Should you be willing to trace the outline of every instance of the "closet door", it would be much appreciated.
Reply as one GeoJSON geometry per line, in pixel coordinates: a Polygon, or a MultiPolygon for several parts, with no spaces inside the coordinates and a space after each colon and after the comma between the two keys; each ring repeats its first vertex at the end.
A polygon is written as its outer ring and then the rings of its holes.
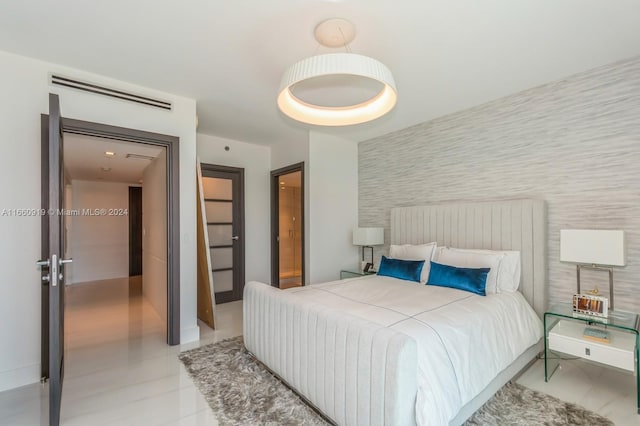
{"type": "Polygon", "coordinates": [[[241,299],[244,285],[244,208],[243,169],[233,168],[208,164],[202,164],[203,188],[210,252],[212,264],[213,284],[216,303],[224,303],[241,299]]]}

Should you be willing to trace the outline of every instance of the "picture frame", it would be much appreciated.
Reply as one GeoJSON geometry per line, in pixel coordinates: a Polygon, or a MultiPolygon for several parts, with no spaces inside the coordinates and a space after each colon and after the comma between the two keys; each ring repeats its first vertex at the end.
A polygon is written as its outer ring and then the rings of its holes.
{"type": "Polygon", "coordinates": [[[573,299],[573,311],[579,314],[602,318],[608,317],[608,306],[609,302],[606,297],[587,294],[574,294],[573,299]]]}

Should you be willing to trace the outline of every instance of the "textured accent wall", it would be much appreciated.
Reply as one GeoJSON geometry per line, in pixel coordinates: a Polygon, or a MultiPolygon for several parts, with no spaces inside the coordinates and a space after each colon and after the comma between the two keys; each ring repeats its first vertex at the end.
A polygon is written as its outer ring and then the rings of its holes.
{"type": "MultiPolygon", "coordinates": [[[[359,226],[385,226],[385,242],[389,242],[390,208],[397,206],[411,206],[446,201],[496,200],[518,198],[539,198],[548,201],[548,273],[550,302],[569,301],[576,287],[575,266],[559,262],[559,230],[565,228],[621,229],[626,230],[627,248],[627,267],[614,269],[616,308],[639,311],[640,302],[640,57],[606,66],[538,87],[380,137],[359,143],[359,226]]],[[[583,272],[583,289],[595,285],[608,294],[608,274],[601,272],[583,272]]],[[[377,257],[388,252],[388,245],[376,249],[377,257]]]]}

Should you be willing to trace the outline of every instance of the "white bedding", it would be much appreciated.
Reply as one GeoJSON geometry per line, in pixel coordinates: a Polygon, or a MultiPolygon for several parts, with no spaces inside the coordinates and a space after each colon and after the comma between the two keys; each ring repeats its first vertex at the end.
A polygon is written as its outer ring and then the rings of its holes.
{"type": "Polygon", "coordinates": [[[484,297],[449,288],[424,285],[392,278],[372,275],[364,277],[284,290],[290,295],[335,309],[399,331],[414,338],[418,348],[418,389],[416,405],[416,420],[419,425],[447,425],[464,405],[485,388],[497,374],[508,366],[527,349],[538,342],[542,336],[542,323],[520,292],[495,294],[484,297]]]}

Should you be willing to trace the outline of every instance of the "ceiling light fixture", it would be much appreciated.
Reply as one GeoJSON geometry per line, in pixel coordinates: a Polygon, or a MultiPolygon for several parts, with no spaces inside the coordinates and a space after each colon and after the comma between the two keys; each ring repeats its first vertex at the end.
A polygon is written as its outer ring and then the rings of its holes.
{"type": "Polygon", "coordinates": [[[342,126],[358,124],[374,120],[386,114],[393,109],[397,101],[397,92],[392,73],[383,63],[367,56],[351,53],[348,45],[355,37],[355,29],[352,23],[343,19],[336,18],[323,21],[317,25],[314,32],[316,40],[322,45],[330,48],[344,47],[347,53],[333,53],[314,56],[295,63],[283,75],[277,100],[278,106],[283,113],[291,118],[304,123],[322,126],[342,126]],[[336,102],[336,98],[341,98],[341,102],[336,102]]]}
{"type": "Polygon", "coordinates": [[[116,156],[115,155],[115,153],[110,151],[106,151],[104,152],[105,156],[110,157],[116,156]]]}

